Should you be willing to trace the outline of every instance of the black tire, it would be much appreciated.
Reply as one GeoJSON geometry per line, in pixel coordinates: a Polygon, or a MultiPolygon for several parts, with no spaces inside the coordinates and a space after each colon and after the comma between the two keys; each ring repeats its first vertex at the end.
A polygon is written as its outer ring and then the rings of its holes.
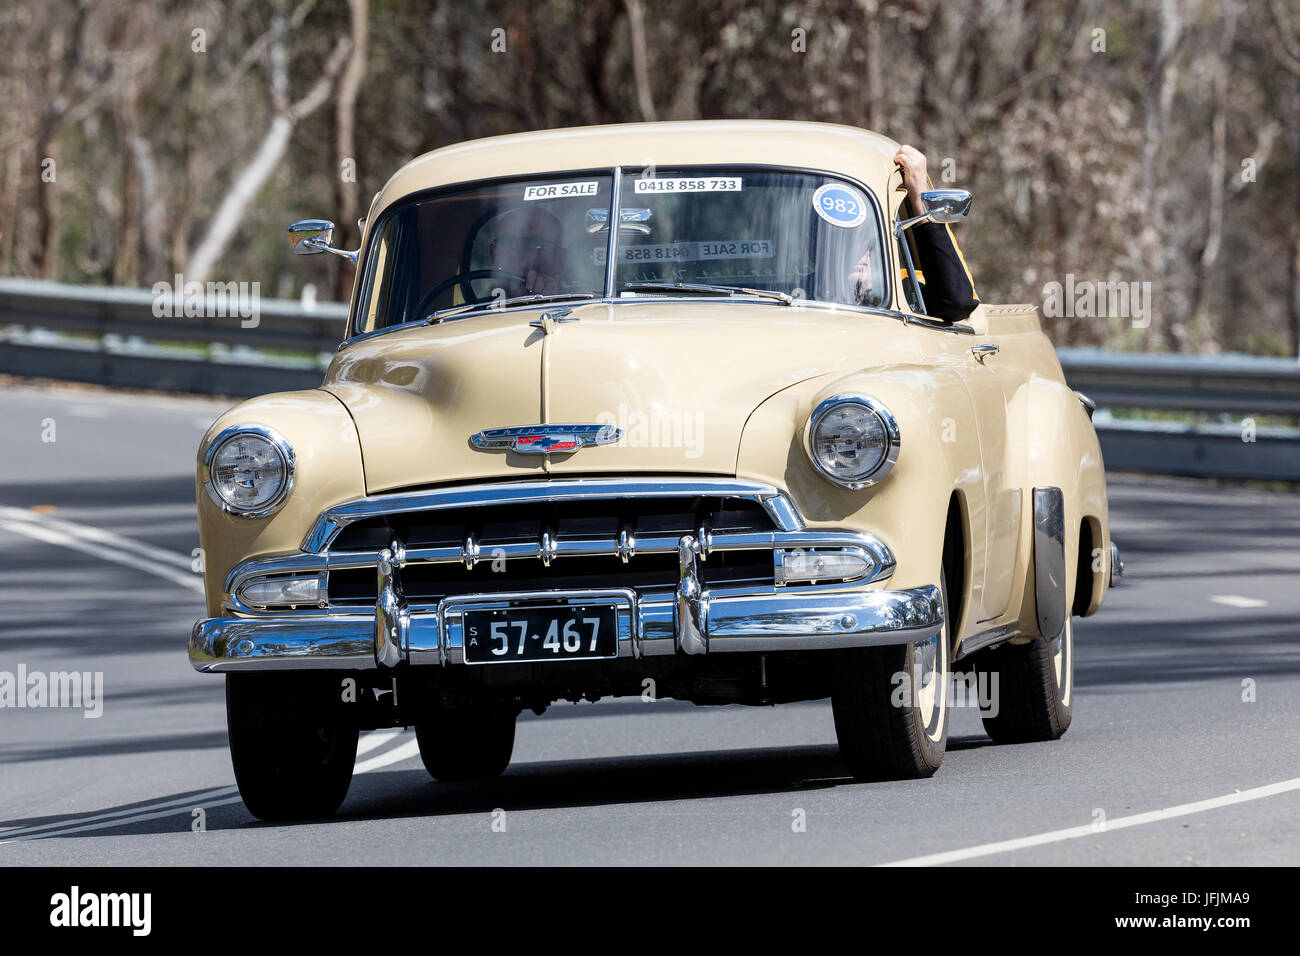
{"type": "MultiPolygon", "coordinates": [[[[833,678],[832,707],[841,757],[854,779],[864,781],[930,778],[940,766],[945,752],[949,718],[950,649],[946,582],[940,577],[945,623],[932,642],[841,650],[833,678]],[[922,695],[905,692],[917,686],[917,667],[938,681],[930,708],[925,708],[922,695]],[[934,657],[931,667],[921,659],[928,644],[934,657]]],[[[923,675],[921,690],[930,686],[923,675]]]]}
{"type": "Polygon", "coordinates": [[[237,784],[246,807],[256,818],[271,821],[330,817],[344,801],[351,782],[359,733],[340,703],[339,680],[317,674],[229,674],[226,681],[227,714],[230,750],[237,784]]]}
{"type": "Polygon", "coordinates": [[[444,782],[484,780],[500,776],[509,764],[513,749],[517,712],[513,707],[492,705],[488,706],[473,706],[434,712],[416,726],[417,740],[422,760],[426,769],[434,779],[444,782]]]}
{"type": "Polygon", "coordinates": [[[1053,642],[1040,637],[1023,644],[1006,644],[972,655],[971,664],[991,698],[994,712],[981,714],[983,726],[989,737],[996,743],[1020,743],[1056,740],[1066,732],[1072,720],[1073,663],[1072,620],[1068,615],[1061,634],[1053,642]],[[997,676],[996,693],[993,680],[997,676]]]}

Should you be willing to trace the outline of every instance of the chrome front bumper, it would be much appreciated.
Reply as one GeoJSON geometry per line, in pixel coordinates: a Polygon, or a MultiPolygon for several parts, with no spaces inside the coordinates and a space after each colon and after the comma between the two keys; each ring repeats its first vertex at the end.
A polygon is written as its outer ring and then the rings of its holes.
{"type": "Polygon", "coordinates": [[[464,664],[460,612],[469,605],[479,608],[513,600],[607,600],[619,606],[618,659],[685,654],[814,650],[896,644],[927,640],[940,630],[943,622],[940,590],[932,585],[903,590],[857,590],[713,596],[687,585],[670,594],[640,596],[629,590],[503,594],[449,598],[429,607],[404,608],[397,602],[359,613],[308,612],[202,619],[194,625],[188,654],[195,669],[206,672],[289,669],[372,669],[402,664],[443,666],[464,664]]]}
{"type": "Polygon", "coordinates": [[[786,495],[772,486],[733,479],[663,479],[648,480],[584,479],[484,485],[377,496],[339,505],[322,514],[297,553],[246,562],[229,572],[223,603],[231,615],[199,621],[194,627],[188,653],[198,671],[301,668],[388,669],[402,664],[443,666],[463,664],[462,617],[465,610],[507,607],[513,602],[607,602],[618,608],[619,634],[617,658],[823,649],[906,643],[929,639],[942,627],[942,600],[937,586],[881,591],[896,566],[890,548],[867,532],[807,528],[786,495]],[[562,500],[569,503],[640,497],[743,499],[759,503],[771,522],[772,530],[716,532],[702,519],[693,533],[634,534],[627,525],[615,537],[559,537],[543,526],[538,540],[509,543],[492,550],[507,560],[539,560],[544,567],[571,557],[608,556],[626,562],[636,554],[677,554],[679,575],[675,586],[636,590],[621,581],[619,587],[460,595],[441,598],[408,598],[403,587],[404,568],[462,563],[469,570],[481,559],[478,538],[468,532],[462,545],[410,547],[397,535],[380,551],[338,549],[338,536],[350,523],[379,515],[433,514],[505,502],[516,505],[562,500]],[[243,585],[270,575],[321,576],[319,608],[277,611],[248,604],[241,599],[243,585]],[[700,566],[712,553],[746,550],[771,551],[775,564],[773,586],[752,588],[719,582],[711,591],[700,566]],[[862,560],[862,576],[793,587],[783,573],[790,554],[820,552],[857,554],[862,560]],[[373,567],[376,578],[374,606],[352,608],[331,606],[325,592],[330,572],[373,567]]]}

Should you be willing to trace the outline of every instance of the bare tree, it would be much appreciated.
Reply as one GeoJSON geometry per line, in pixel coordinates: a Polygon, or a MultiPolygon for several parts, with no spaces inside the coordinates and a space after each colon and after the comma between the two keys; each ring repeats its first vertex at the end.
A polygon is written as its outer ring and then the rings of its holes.
{"type": "Polygon", "coordinates": [[[187,281],[205,282],[235,234],[245,209],[259,189],[272,173],[285,152],[295,127],[327,101],[334,82],[349,52],[351,44],[347,37],[340,37],[322,66],[318,77],[306,94],[296,101],[289,100],[289,77],[287,43],[287,24],[282,16],[277,16],[268,49],[270,95],[274,110],[274,115],[255,154],[236,176],[214,214],[202,239],[190,257],[185,269],[187,281]]]}
{"type": "Polygon", "coordinates": [[[647,121],[653,121],[657,118],[650,84],[646,40],[644,11],[641,0],[625,0],[625,4],[629,26],[634,80],[642,118],[647,121]]]}
{"type": "Polygon", "coordinates": [[[50,94],[40,119],[35,140],[38,161],[36,195],[37,224],[33,254],[35,271],[38,276],[56,278],[60,247],[60,191],[57,185],[57,168],[61,152],[60,135],[62,126],[83,77],[82,70],[86,24],[90,6],[88,0],[82,0],[75,8],[70,25],[55,28],[50,37],[51,60],[56,62],[51,71],[50,94]]]}

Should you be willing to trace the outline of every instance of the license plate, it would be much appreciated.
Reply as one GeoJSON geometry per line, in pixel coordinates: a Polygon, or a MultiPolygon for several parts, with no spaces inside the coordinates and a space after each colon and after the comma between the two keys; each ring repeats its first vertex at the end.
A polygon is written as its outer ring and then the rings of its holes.
{"type": "Polygon", "coordinates": [[[617,607],[607,604],[571,604],[567,605],[527,605],[486,610],[465,610],[462,615],[464,655],[467,663],[542,661],[611,658],[617,656],[617,607]]]}

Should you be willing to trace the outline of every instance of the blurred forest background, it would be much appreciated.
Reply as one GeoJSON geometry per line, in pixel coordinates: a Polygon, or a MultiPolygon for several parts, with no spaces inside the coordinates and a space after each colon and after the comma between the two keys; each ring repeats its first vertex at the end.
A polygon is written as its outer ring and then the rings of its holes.
{"type": "Polygon", "coordinates": [[[787,117],[869,127],[924,149],[934,182],[973,190],[975,211],[958,232],[985,302],[1042,302],[1047,282],[1151,282],[1153,310],[1149,327],[1137,329],[1129,319],[1061,318],[1045,323],[1057,343],[1162,351],[1298,354],[1300,341],[1300,7],[1298,0],[968,0],[767,0],[536,0],[529,2],[404,0],[12,1],[0,13],[0,273],[85,283],[146,286],[182,272],[187,279],[260,281],[263,295],[295,297],[311,282],[323,298],[345,298],[353,277],[336,257],[293,259],[282,230],[293,219],[316,216],[340,223],[337,245],[356,246],[356,221],[386,177],[411,156],[467,138],[532,129],[655,119],[787,117]]]}

